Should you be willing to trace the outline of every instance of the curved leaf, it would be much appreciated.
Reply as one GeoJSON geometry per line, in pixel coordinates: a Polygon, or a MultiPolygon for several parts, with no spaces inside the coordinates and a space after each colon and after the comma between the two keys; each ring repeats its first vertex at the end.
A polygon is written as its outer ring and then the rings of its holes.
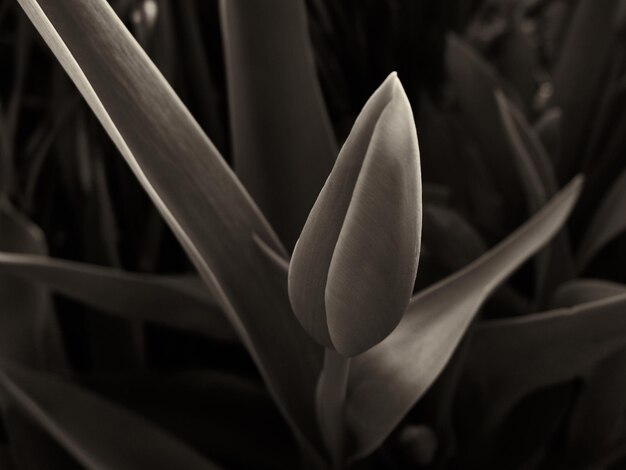
{"type": "Polygon", "coordinates": [[[626,287],[625,285],[598,279],[576,279],[562,285],[555,293],[551,301],[551,308],[555,309],[558,308],[573,307],[577,305],[619,295],[626,293],[626,287]]]}
{"type": "Polygon", "coordinates": [[[73,385],[59,380],[51,375],[22,368],[3,362],[0,366],[0,386],[22,410],[47,431],[75,457],[81,464],[90,469],[135,469],[139,468],[162,469],[183,468],[190,469],[218,469],[182,442],[130,412],[73,385]]]}
{"type": "Polygon", "coordinates": [[[250,352],[275,399],[300,440],[311,451],[312,445],[321,448],[314,412],[314,391],[322,360],[322,351],[304,332],[292,314],[286,290],[268,270],[251,238],[254,233],[278,252],[285,252],[277,238],[237,179],[155,67],[104,0],[19,0],[21,5],[73,80],[184,248],[250,352]]]}
{"type": "Polygon", "coordinates": [[[304,0],[266,0],[262,2],[243,0],[221,0],[220,4],[225,55],[234,164],[236,172],[289,249],[294,246],[310,210],[335,161],[337,148],[318,80],[312,48],[308,34],[306,6],[304,0]]]}
{"type": "Polygon", "coordinates": [[[347,401],[347,419],[355,438],[354,458],[365,456],[381,444],[438,376],[447,363],[473,318],[483,302],[508,275],[549,240],[560,228],[577,200],[582,184],[582,178],[577,178],[558,194],[536,215],[501,243],[464,269],[413,297],[404,318],[393,333],[377,346],[352,360],[347,401]]]}
{"type": "Polygon", "coordinates": [[[127,319],[140,319],[194,332],[200,332],[212,338],[225,341],[236,341],[236,335],[224,315],[215,304],[207,288],[194,276],[161,276],[131,273],[116,269],[67,261],[41,256],[13,254],[0,252],[0,273],[6,273],[26,280],[30,282],[43,284],[54,291],[107,313],[120,316],[127,319]]]}
{"type": "Polygon", "coordinates": [[[484,428],[493,429],[504,415],[523,397],[540,388],[578,378],[585,378],[599,362],[626,345],[626,293],[568,308],[513,318],[486,322],[478,326],[474,332],[466,367],[467,374],[485,390],[489,390],[491,399],[488,416],[484,416],[484,428]]]}

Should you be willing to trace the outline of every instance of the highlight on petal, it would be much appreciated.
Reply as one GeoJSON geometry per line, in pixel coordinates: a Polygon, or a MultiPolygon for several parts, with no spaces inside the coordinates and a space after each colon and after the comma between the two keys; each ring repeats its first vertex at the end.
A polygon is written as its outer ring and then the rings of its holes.
{"type": "Polygon", "coordinates": [[[396,73],[390,75],[368,101],[359,116],[308,218],[293,254],[289,272],[289,293],[294,312],[305,329],[320,343],[346,356],[358,355],[384,339],[398,324],[409,302],[417,268],[421,230],[421,181],[418,143],[410,105],[396,73]]]}

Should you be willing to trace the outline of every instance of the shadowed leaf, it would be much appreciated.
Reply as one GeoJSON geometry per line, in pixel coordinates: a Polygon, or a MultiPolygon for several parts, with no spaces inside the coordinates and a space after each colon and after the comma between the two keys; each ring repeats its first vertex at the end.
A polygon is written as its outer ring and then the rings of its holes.
{"type": "Polygon", "coordinates": [[[562,113],[559,107],[553,107],[545,111],[534,125],[534,129],[540,140],[543,144],[550,157],[550,161],[553,162],[558,154],[561,140],[561,129],[562,113]]]}
{"type": "MultiPolygon", "coordinates": [[[[524,188],[528,210],[530,214],[536,213],[557,190],[557,185],[551,162],[543,146],[521,112],[500,90],[495,90],[495,96],[503,126],[508,137],[511,154],[516,164],[521,182],[524,188]]],[[[552,242],[539,252],[535,259],[536,265],[535,292],[538,304],[542,304],[548,292],[552,292],[554,288],[566,279],[573,277],[573,263],[569,245],[569,241],[564,233],[560,231],[552,242]]]]}
{"type": "Polygon", "coordinates": [[[0,386],[22,410],[46,430],[82,464],[89,469],[111,468],[120,469],[135,469],[140,468],[163,469],[181,468],[192,469],[218,469],[186,445],[134,414],[88,392],[45,373],[28,370],[3,362],[0,368],[0,386]]]}
{"type": "Polygon", "coordinates": [[[562,122],[560,151],[556,160],[559,179],[568,179],[580,166],[580,160],[585,149],[588,127],[603,88],[603,82],[615,43],[618,38],[616,28],[612,27],[619,0],[607,0],[600,2],[593,0],[581,0],[577,4],[553,72],[554,82],[554,102],[562,111],[562,122]]]}
{"type": "Polygon", "coordinates": [[[201,333],[215,339],[229,341],[236,340],[236,335],[224,315],[215,304],[208,290],[196,276],[161,276],[129,273],[121,270],[61,260],[40,256],[0,253],[0,273],[7,273],[34,283],[40,283],[58,293],[110,314],[117,315],[127,319],[136,319],[150,321],[172,327],[201,333]]]}
{"type": "Polygon", "coordinates": [[[510,409],[523,397],[540,388],[578,378],[586,378],[599,362],[626,345],[626,295],[622,294],[568,308],[514,318],[486,322],[476,327],[467,364],[467,374],[490,395],[489,415],[485,416],[482,424],[484,428],[493,430],[510,409]]]}
{"type": "Polygon", "coordinates": [[[420,266],[417,276],[417,285],[425,287],[462,268],[479,257],[487,250],[487,246],[477,230],[463,217],[453,210],[441,205],[432,203],[425,203],[423,207],[423,227],[422,246],[420,254],[420,266]]]}
{"type": "MultiPolygon", "coordinates": [[[[482,56],[460,37],[452,34],[447,38],[446,61],[446,68],[458,102],[464,124],[480,147],[481,157],[488,166],[499,192],[503,195],[507,207],[508,225],[519,223],[510,215],[519,213],[523,190],[505,130],[502,124],[494,92],[506,85],[482,56]]],[[[506,230],[507,226],[500,228],[506,230]]]]}
{"type": "Polygon", "coordinates": [[[103,374],[86,377],[81,383],[103,396],[145,417],[192,446],[210,459],[228,468],[243,468],[292,469],[297,467],[298,460],[297,449],[289,430],[270,397],[261,385],[236,376],[204,370],[191,370],[177,373],[103,374]]]}
{"type": "Polygon", "coordinates": [[[294,246],[310,210],[333,165],[337,152],[335,140],[317,77],[316,68],[307,28],[307,14],[304,0],[267,0],[262,2],[245,0],[222,0],[220,3],[228,84],[228,91],[235,170],[289,249],[294,246]]]}
{"type": "MultiPolygon", "coordinates": [[[[580,464],[589,463],[591,467],[606,456],[615,444],[622,444],[625,430],[624,419],[626,411],[626,376],[624,372],[626,365],[626,349],[621,349],[600,362],[590,375],[573,411],[569,429],[569,459],[580,464]]],[[[626,330],[621,331],[626,337],[626,330]]]]}
{"type": "Polygon", "coordinates": [[[528,138],[524,139],[518,127],[518,121],[513,115],[513,109],[511,104],[501,90],[495,89],[494,94],[500,118],[503,126],[505,130],[510,150],[510,154],[513,158],[525,191],[527,206],[531,214],[537,212],[545,203],[549,196],[545,180],[539,175],[539,171],[527,146],[528,138]]]}
{"type": "MultiPolygon", "coordinates": [[[[26,281],[2,274],[0,278],[0,357],[35,367],[53,366],[62,368],[65,364],[65,356],[56,319],[52,310],[49,294],[46,289],[26,281]]],[[[40,230],[5,201],[0,204],[0,249],[45,256],[47,249],[43,234],[40,230]]]]}
{"type": "Polygon", "coordinates": [[[553,309],[560,308],[573,307],[577,305],[602,299],[626,293],[626,286],[624,285],[603,280],[595,279],[575,279],[564,284],[555,292],[550,305],[553,309]]]}
{"type": "Polygon", "coordinates": [[[578,255],[578,262],[580,269],[583,269],[606,244],[618,236],[626,230],[626,170],[620,174],[620,175],[606,195],[591,220],[580,244],[578,255]]]}

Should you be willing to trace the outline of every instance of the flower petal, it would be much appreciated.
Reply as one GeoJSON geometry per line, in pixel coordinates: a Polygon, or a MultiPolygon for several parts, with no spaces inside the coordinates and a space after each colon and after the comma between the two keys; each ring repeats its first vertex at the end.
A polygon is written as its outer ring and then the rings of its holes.
{"type": "Polygon", "coordinates": [[[332,347],[326,319],[324,299],[328,272],[333,254],[371,138],[381,114],[391,99],[395,84],[398,80],[395,74],[391,74],[366,103],[343,147],[331,172],[310,213],[294,250],[289,269],[289,294],[294,311],[298,319],[307,332],[318,342],[328,347],[332,347]]]}
{"type": "Polygon", "coordinates": [[[421,231],[421,180],[417,136],[410,105],[399,81],[394,79],[392,99],[382,113],[375,128],[330,265],[325,296],[328,323],[331,340],[337,351],[347,356],[353,356],[370,348],[386,337],[398,324],[410,300],[416,275],[421,231]]]}

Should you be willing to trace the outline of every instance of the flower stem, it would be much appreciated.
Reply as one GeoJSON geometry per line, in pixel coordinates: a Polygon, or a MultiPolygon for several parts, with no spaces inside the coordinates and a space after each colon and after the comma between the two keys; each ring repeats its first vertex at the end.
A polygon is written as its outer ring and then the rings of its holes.
{"type": "Polygon", "coordinates": [[[346,457],[345,453],[347,437],[347,430],[345,420],[345,404],[350,358],[345,357],[330,349],[325,349],[324,366],[319,379],[316,392],[317,415],[324,442],[330,454],[333,469],[343,469],[346,457]]]}

